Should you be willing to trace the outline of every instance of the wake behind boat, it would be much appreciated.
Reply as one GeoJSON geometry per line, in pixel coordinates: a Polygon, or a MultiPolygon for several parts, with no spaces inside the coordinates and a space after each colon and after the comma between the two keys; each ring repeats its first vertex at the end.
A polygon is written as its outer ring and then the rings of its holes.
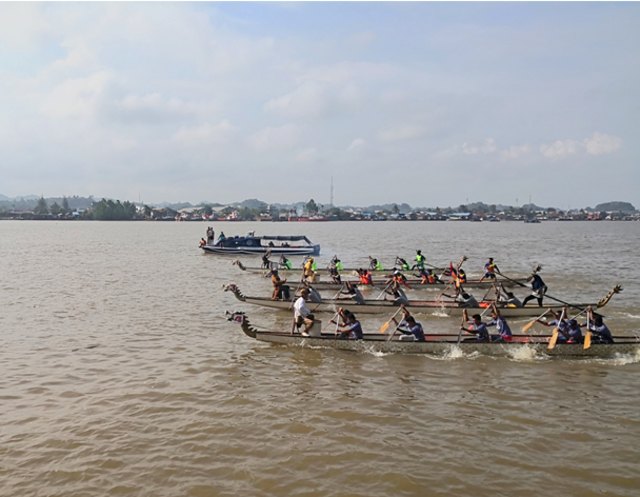
{"type": "MultiPolygon", "coordinates": [[[[536,305],[530,305],[522,307],[511,306],[507,304],[493,301],[483,301],[479,303],[479,307],[469,307],[455,301],[411,299],[403,304],[414,313],[443,313],[450,316],[461,317],[465,309],[470,315],[476,313],[481,314],[495,302],[502,316],[509,317],[533,317],[539,315],[542,308],[536,305]]],[[[335,313],[337,308],[349,304],[357,314],[384,314],[398,308],[399,304],[390,300],[364,299],[363,303],[359,304],[350,299],[323,299],[319,302],[308,302],[312,312],[324,312],[335,313]]],[[[252,297],[243,295],[237,286],[233,283],[225,286],[224,291],[231,291],[238,300],[251,304],[278,309],[287,310],[292,309],[292,302],[285,300],[276,300],[266,297],[252,297]]],[[[620,287],[616,286],[604,297],[596,303],[577,303],[567,304],[563,302],[553,305],[545,305],[544,308],[559,312],[567,305],[573,308],[585,309],[590,306],[594,308],[602,308],[608,303],[615,293],[620,292],[620,287]]]]}
{"type": "MultiPolygon", "coordinates": [[[[317,331],[309,336],[304,336],[298,333],[276,330],[260,330],[252,326],[244,313],[234,313],[227,319],[239,323],[243,331],[248,337],[264,342],[294,346],[366,352],[414,354],[449,355],[457,349],[466,355],[474,353],[491,356],[508,356],[513,357],[527,350],[533,355],[547,355],[557,357],[610,357],[620,354],[636,353],[640,348],[640,341],[639,337],[619,336],[614,337],[614,343],[593,343],[587,348],[581,343],[563,343],[549,349],[550,335],[514,335],[511,342],[480,342],[460,340],[458,335],[448,334],[426,334],[424,342],[405,340],[392,333],[365,333],[361,340],[339,338],[334,332],[317,331]]],[[[322,322],[317,321],[315,326],[319,331],[322,322]]]]}
{"type": "Polygon", "coordinates": [[[210,226],[207,230],[207,239],[202,238],[199,246],[205,253],[238,255],[239,254],[262,255],[268,253],[275,255],[299,255],[303,256],[320,254],[320,244],[313,244],[305,235],[295,235],[291,236],[281,235],[273,235],[256,236],[254,232],[250,232],[245,236],[240,236],[226,237],[222,232],[216,242],[214,242],[214,233],[210,226]]]}

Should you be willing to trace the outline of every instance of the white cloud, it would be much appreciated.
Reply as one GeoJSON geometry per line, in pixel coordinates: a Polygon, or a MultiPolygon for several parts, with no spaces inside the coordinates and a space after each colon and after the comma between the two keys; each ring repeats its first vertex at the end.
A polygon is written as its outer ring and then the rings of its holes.
{"type": "Polygon", "coordinates": [[[503,159],[508,160],[512,160],[520,158],[529,154],[531,150],[530,145],[524,144],[526,145],[521,145],[511,146],[507,148],[500,151],[500,155],[503,159]]]}
{"type": "Polygon", "coordinates": [[[300,135],[300,130],[295,124],[287,124],[279,127],[266,127],[252,135],[248,139],[248,144],[257,151],[284,150],[289,149],[297,143],[300,135]]]}
{"type": "Polygon", "coordinates": [[[497,150],[494,138],[486,138],[482,144],[478,145],[471,145],[465,142],[462,146],[462,152],[466,155],[485,155],[494,153],[497,150]]]}
{"type": "Polygon", "coordinates": [[[281,96],[270,100],[264,106],[265,110],[276,113],[283,116],[294,118],[310,116],[319,116],[326,110],[329,103],[329,99],[326,86],[316,82],[305,82],[290,93],[281,96]]]}
{"type": "Polygon", "coordinates": [[[318,151],[315,147],[311,147],[300,151],[296,156],[295,160],[299,162],[312,162],[318,160],[318,151]]]}
{"type": "Polygon", "coordinates": [[[381,131],[378,135],[380,139],[385,142],[395,142],[415,139],[424,135],[424,128],[413,125],[401,125],[399,126],[381,131]]]}
{"type": "Polygon", "coordinates": [[[227,143],[236,132],[239,129],[226,120],[224,120],[216,124],[207,122],[188,127],[181,127],[173,136],[174,141],[182,145],[191,146],[199,144],[216,144],[227,143]]]}
{"type": "Polygon", "coordinates": [[[355,151],[361,149],[366,145],[366,141],[362,138],[355,138],[350,144],[347,148],[348,151],[355,151]]]}
{"type": "Polygon", "coordinates": [[[105,92],[112,79],[112,75],[105,71],[101,71],[84,77],[67,79],[51,89],[48,95],[45,95],[41,110],[50,117],[59,118],[82,117],[91,117],[95,115],[98,107],[105,92]]]}
{"type": "Polygon", "coordinates": [[[590,155],[603,155],[612,153],[620,149],[622,142],[621,138],[598,132],[594,132],[592,136],[583,140],[586,151],[590,155]]]}
{"type": "Polygon", "coordinates": [[[196,115],[198,110],[198,106],[175,97],[165,97],[159,93],[151,93],[143,95],[136,95],[132,94],[125,96],[114,102],[114,110],[119,117],[125,120],[158,122],[164,120],[171,120],[177,118],[191,117],[196,115]]]}
{"type": "Polygon", "coordinates": [[[543,156],[550,159],[559,159],[574,155],[579,151],[580,144],[573,140],[567,139],[565,140],[557,140],[550,144],[544,144],[540,145],[540,151],[543,156]]]}

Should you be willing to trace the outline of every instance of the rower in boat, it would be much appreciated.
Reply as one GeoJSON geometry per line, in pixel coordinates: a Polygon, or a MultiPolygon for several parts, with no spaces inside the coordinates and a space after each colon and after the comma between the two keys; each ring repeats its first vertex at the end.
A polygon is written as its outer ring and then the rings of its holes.
{"type": "Polygon", "coordinates": [[[407,309],[403,305],[403,320],[398,324],[395,317],[391,319],[397,324],[396,330],[401,333],[400,340],[411,340],[421,342],[425,342],[425,335],[421,323],[417,322],[407,309]]]}
{"type": "Polygon", "coordinates": [[[381,263],[378,259],[369,256],[369,269],[372,271],[383,271],[384,269],[381,263]]]}
{"type": "Polygon", "coordinates": [[[342,284],[342,279],[336,264],[334,260],[332,260],[329,265],[328,268],[329,274],[331,278],[333,283],[340,284],[342,284]]]}
{"type": "Polygon", "coordinates": [[[311,311],[307,305],[306,300],[309,296],[309,290],[306,288],[302,288],[300,296],[294,303],[294,327],[301,335],[308,335],[311,328],[313,327],[315,318],[311,311]],[[300,328],[304,326],[301,332],[300,328]]]}
{"type": "Polygon", "coordinates": [[[400,284],[397,280],[393,279],[385,288],[385,293],[391,296],[393,299],[388,299],[385,294],[384,300],[388,300],[392,300],[395,305],[401,305],[408,304],[408,299],[404,291],[400,288],[400,284]]]}
{"type": "Polygon", "coordinates": [[[279,264],[281,268],[283,268],[287,270],[291,270],[293,266],[291,262],[284,254],[280,256],[279,264]]]}
{"type": "Polygon", "coordinates": [[[395,264],[398,265],[400,270],[405,271],[409,271],[411,268],[408,263],[405,259],[398,256],[396,256],[396,259],[395,264]]]}
{"type": "Polygon", "coordinates": [[[492,342],[512,342],[512,333],[510,328],[505,318],[500,315],[500,312],[497,308],[495,304],[492,304],[491,316],[491,320],[485,324],[488,327],[495,326],[496,330],[498,331],[498,335],[491,335],[490,337],[492,342]]]}
{"type": "Polygon", "coordinates": [[[594,312],[592,307],[589,305],[587,312],[587,320],[586,324],[587,330],[593,334],[592,343],[601,343],[610,344],[614,343],[611,332],[607,326],[603,321],[603,316],[594,312]]]}
{"type": "Polygon", "coordinates": [[[467,320],[466,311],[464,313],[464,321],[467,321],[461,327],[461,331],[465,331],[473,334],[477,336],[473,338],[467,338],[462,341],[466,342],[490,342],[490,336],[488,330],[487,325],[482,322],[481,314],[474,314],[471,321],[467,320]]]}
{"type": "Polygon", "coordinates": [[[305,261],[303,265],[303,277],[306,281],[310,282],[314,282],[316,279],[316,274],[317,266],[313,257],[308,257],[305,261]]]}
{"type": "Polygon", "coordinates": [[[354,339],[363,340],[363,330],[360,322],[352,312],[341,307],[338,311],[337,316],[329,322],[336,324],[336,333],[339,333],[339,339],[354,339]],[[342,321],[340,324],[340,318],[342,321]]]}
{"type": "Polygon", "coordinates": [[[359,279],[360,284],[363,285],[373,285],[373,281],[372,276],[370,271],[365,269],[359,268],[357,271],[359,279]]]}
{"type": "Polygon", "coordinates": [[[272,264],[269,258],[271,254],[271,251],[267,251],[262,257],[262,268],[266,269],[270,269],[272,266],[272,264]]]}
{"type": "Polygon", "coordinates": [[[290,287],[284,283],[288,280],[280,278],[277,268],[271,271],[271,280],[273,287],[272,300],[290,300],[290,287]]]}
{"type": "Polygon", "coordinates": [[[497,301],[502,304],[506,306],[513,307],[522,307],[522,302],[517,298],[513,292],[509,291],[501,284],[498,291],[497,301]]]}
{"type": "Polygon", "coordinates": [[[365,304],[364,298],[362,294],[355,284],[351,282],[347,281],[344,286],[340,291],[340,295],[347,295],[351,299],[356,302],[356,304],[365,304]]]}

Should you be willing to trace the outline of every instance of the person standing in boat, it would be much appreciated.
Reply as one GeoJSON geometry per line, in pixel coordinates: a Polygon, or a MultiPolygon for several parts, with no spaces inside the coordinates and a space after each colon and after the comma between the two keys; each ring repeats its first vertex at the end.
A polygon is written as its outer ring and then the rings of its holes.
{"type": "Polygon", "coordinates": [[[306,303],[306,300],[309,296],[309,291],[307,288],[303,288],[298,299],[294,302],[294,320],[295,328],[303,335],[308,336],[308,332],[314,324],[314,316],[306,303]],[[303,327],[302,331],[299,329],[303,327]]]}
{"type": "Polygon", "coordinates": [[[425,263],[426,263],[426,259],[424,255],[422,254],[421,250],[417,249],[416,252],[415,260],[416,262],[412,269],[417,269],[419,270],[424,269],[425,263]]]}
{"type": "Polygon", "coordinates": [[[218,242],[217,243],[223,242],[226,238],[225,234],[221,231],[218,238],[218,242]]]}
{"type": "Polygon", "coordinates": [[[587,321],[586,325],[587,329],[593,333],[595,343],[605,343],[610,344],[614,343],[611,332],[607,326],[603,321],[603,316],[594,312],[590,305],[587,311],[587,321]]]}
{"type": "Polygon", "coordinates": [[[213,245],[214,243],[214,231],[212,227],[210,225],[207,229],[206,233],[207,237],[207,244],[209,245],[213,245]]]}
{"type": "Polygon", "coordinates": [[[490,342],[490,337],[489,332],[486,324],[483,323],[480,314],[474,314],[470,323],[469,321],[461,326],[461,330],[476,335],[476,337],[464,339],[465,342],[473,341],[476,342],[490,342]]]}
{"type": "Polygon", "coordinates": [[[393,321],[397,323],[397,331],[402,332],[401,340],[405,337],[412,337],[414,341],[425,342],[425,335],[421,323],[417,322],[407,309],[403,306],[403,319],[399,324],[394,317],[393,321]]]}
{"type": "Polygon", "coordinates": [[[350,311],[339,307],[338,314],[342,321],[341,325],[337,316],[335,320],[329,321],[337,325],[337,331],[339,334],[339,338],[344,339],[363,339],[363,332],[361,324],[354,314],[350,311]]]}
{"type": "Polygon", "coordinates": [[[487,279],[491,279],[496,280],[496,272],[500,271],[495,263],[493,258],[489,258],[487,263],[485,263],[484,268],[485,272],[480,281],[487,279]]]}
{"type": "Polygon", "coordinates": [[[539,308],[543,306],[543,298],[547,291],[547,286],[537,272],[533,272],[526,280],[531,282],[532,293],[523,300],[522,305],[525,306],[530,300],[537,299],[539,308]]]}

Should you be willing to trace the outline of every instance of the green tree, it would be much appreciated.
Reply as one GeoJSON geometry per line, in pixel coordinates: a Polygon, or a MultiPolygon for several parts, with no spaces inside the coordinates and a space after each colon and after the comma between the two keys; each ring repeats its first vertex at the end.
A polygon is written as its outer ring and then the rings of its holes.
{"type": "Polygon", "coordinates": [[[49,208],[47,203],[45,199],[41,196],[37,203],[36,207],[34,209],[34,213],[40,215],[44,215],[49,214],[49,208]]]}
{"type": "Polygon", "coordinates": [[[51,214],[55,216],[58,216],[62,211],[62,209],[60,205],[56,202],[55,202],[51,205],[50,210],[51,214]]]}
{"type": "Polygon", "coordinates": [[[62,212],[63,214],[67,214],[71,212],[69,205],[68,200],[65,195],[62,200],[62,212]]]}

